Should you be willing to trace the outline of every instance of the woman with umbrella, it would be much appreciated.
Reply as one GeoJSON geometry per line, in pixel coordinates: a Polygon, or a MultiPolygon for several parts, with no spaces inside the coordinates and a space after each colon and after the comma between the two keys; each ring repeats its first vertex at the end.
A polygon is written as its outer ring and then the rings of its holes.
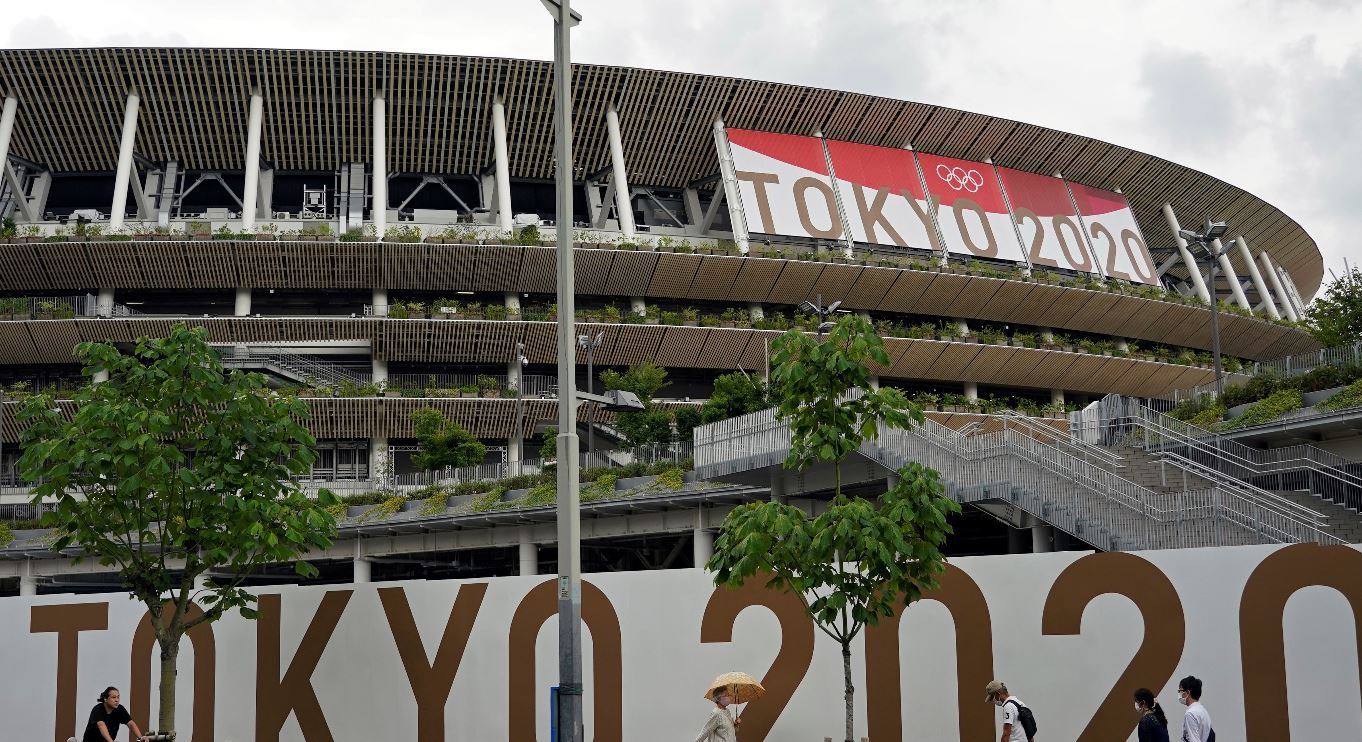
{"type": "Polygon", "coordinates": [[[735,703],[748,703],[764,694],[764,689],[754,678],[744,673],[735,672],[722,674],[712,682],[704,695],[714,703],[715,707],[695,742],[736,742],[736,728],[741,722],[741,718],[735,718],[728,707],[735,703]]]}

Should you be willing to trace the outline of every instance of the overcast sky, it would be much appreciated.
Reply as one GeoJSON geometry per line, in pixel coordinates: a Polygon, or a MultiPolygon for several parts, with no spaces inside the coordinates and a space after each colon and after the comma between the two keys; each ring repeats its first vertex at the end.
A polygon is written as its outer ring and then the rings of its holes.
{"type": "MultiPolygon", "coordinates": [[[[1187,0],[1007,2],[1000,0],[845,0],[838,2],[799,0],[575,0],[573,7],[585,16],[572,41],[575,61],[737,76],[844,89],[961,108],[1092,136],[1177,161],[1229,181],[1275,204],[1303,225],[1324,252],[1326,269],[1362,259],[1355,245],[1362,228],[1362,184],[1352,173],[1362,167],[1362,0],[1187,0]]],[[[553,47],[548,17],[537,0],[259,1],[138,0],[136,4],[78,0],[9,5],[0,23],[0,36],[16,47],[150,45],[364,49],[550,59],[553,47]]]]}

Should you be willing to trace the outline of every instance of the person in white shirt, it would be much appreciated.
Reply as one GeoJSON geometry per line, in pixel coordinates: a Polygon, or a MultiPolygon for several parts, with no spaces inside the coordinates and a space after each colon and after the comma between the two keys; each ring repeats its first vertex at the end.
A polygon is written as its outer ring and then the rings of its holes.
{"type": "Polygon", "coordinates": [[[715,707],[695,742],[737,742],[736,727],[741,723],[741,719],[734,719],[728,707],[732,702],[732,696],[726,691],[720,690],[715,692],[714,699],[715,707]]]}
{"type": "Polygon", "coordinates": [[[1187,708],[1184,719],[1182,738],[1182,742],[1210,742],[1214,739],[1211,719],[1205,707],[1199,702],[1202,692],[1203,684],[1201,680],[1193,676],[1189,676],[1179,681],[1178,686],[1179,701],[1187,708]]]}
{"type": "Polygon", "coordinates": [[[1020,719],[1020,710],[1027,705],[1015,696],[1010,695],[1005,684],[995,679],[986,686],[986,700],[1003,709],[1003,730],[999,742],[1029,742],[1020,719]]]}

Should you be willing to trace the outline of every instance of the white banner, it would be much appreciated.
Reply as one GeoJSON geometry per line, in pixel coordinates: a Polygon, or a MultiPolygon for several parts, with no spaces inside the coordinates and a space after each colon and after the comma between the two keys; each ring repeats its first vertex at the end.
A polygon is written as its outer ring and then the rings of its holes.
{"type": "Polygon", "coordinates": [[[937,204],[936,218],[948,251],[967,257],[988,258],[1021,263],[1025,261],[1012,217],[1006,207],[998,181],[991,165],[921,153],[916,154],[928,190],[937,204]]]}
{"type": "Polygon", "coordinates": [[[1156,268],[1127,199],[1120,194],[1070,182],[1068,186],[1072,194],[1080,216],[1086,226],[1093,252],[1097,257],[1104,274],[1111,278],[1132,281],[1156,286],[1160,285],[1156,268]]]}
{"type": "Polygon", "coordinates": [[[834,240],[842,239],[843,230],[821,140],[813,137],[777,134],[728,128],[727,132],[737,178],[739,191],[749,233],[775,234],[834,240]]]}
{"type": "MultiPolygon", "coordinates": [[[[857,639],[853,663],[858,738],[977,742],[998,737],[998,710],[984,703],[983,686],[996,676],[1036,711],[1042,740],[1134,740],[1133,690],[1152,688],[1170,716],[1174,740],[1182,729],[1176,682],[1190,673],[1202,679],[1218,739],[1270,742],[1362,739],[1357,638],[1362,628],[1362,553],[1350,547],[1294,546],[1096,554],[1077,552],[954,559],[940,591],[857,639]]],[[[554,576],[281,588],[262,596],[260,621],[228,617],[185,642],[180,661],[178,732],[194,742],[548,740],[548,692],[557,677],[554,576]]],[[[742,670],[764,679],[769,694],[744,710],[744,740],[808,742],[842,734],[842,674],[839,647],[810,624],[797,600],[760,589],[716,590],[703,571],[675,570],[588,575],[584,596],[587,738],[604,742],[692,740],[711,707],[700,695],[721,671],[742,670]]],[[[123,595],[67,595],[0,599],[3,669],[0,703],[7,739],[34,742],[78,736],[100,690],[113,684],[143,729],[153,725],[157,662],[144,609],[123,595]]]]}

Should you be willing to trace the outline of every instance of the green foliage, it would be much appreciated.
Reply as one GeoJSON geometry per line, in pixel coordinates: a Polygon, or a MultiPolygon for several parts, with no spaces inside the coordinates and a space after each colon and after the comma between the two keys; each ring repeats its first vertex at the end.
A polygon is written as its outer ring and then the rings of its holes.
{"type": "MultiPolygon", "coordinates": [[[[722,375],[716,378],[710,398],[702,406],[700,412],[700,421],[707,424],[766,409],[771,406],[771,400],[766,386],[761,380],[740,371],[722,375]]],[[[678,429],[681,421],[678,415],[678,429]]]]}
{"type": "Polygon", "coordinates": [[[1226,413],[1226,409],[1223,405],[1213,404],[1201,410],[1187,419],[1186,422],[1196,427],[1209,430],[1222,421],[1226,413]]]}
{"type": "Polygon", "coordinates": [[[625,437],[630,445],[636,446],[654,443],[666,443],[672,440],[672,416],[670,412],[654,405],[652,399],[657,392],[669,385],[667,371],[650,361],[629,368],[622,374],[612,369],[602,372],[599,377],[606,389],[629,391],[637,395],[646,408],[641,411],[618,412],[615,425],[625,437]]]}
{"type": "Polygon", "coordinates": [[[764,579],[768,588],[790,592],[800,599],[820,629],[843,645],[847,740],[853,738],[853,691],[850,660],[852,642],[864,627],[893,614],[934,587],[945,560],[940,549],[951,530],[946,518],[960,507],[946,497],[937,473],[914,462],[900,470],[898,482],[874,500],[842,494],[839,463],[882,427],[903,429],[922,421],[922,413],[894,388],[875,389],[870,382],[870,364],[889,365],[883,341],[867,321],[853,314],[842,317],[824,339],[798,332],[785,333],[773,345],[774,381],[779,390],[778,411],[792,423],[791,452],[784,465],[801,470],[822,462],[835,464],[835,494],[827,510],[813,519],[797,507],[777,502],[748,503],[731,511],[724,521],[708,569],[714,572],[717,585],[737,586],[752,578],[764,579]]]}
{"type": "Polygon", "coordinates": [[[364,512],[360,517],[360,521],[382,520],[393,516],[400,512],[408,500],[404,495],[389,494],[383,500],[364,512]]]}
{"type": "Polygon", "coordinates": [[[684,483],[684,471],[679,468],[671,468],[659,473],[656,483],[659,487],[674,491],[680,489],[684,483]]]}
{"type": "Polygon", "coordinates": [[[1333,395],[1316,406],[1319,410],[1334,411],[1362,406],[1362,380],[1354,382],[1344,389],[1333,395]]]}
{"type": "Polygon", "coordinates": [[[542,435],[540,447],[540,458],[546,461],[556,459],[556,454],[557,440],[556,442],[557,431],[556,427],[547,427],[544,431],[542,435]]]}
{"type": "Polygon", "coordinates": [[[1240,428],[1269,422],[1303,406],[1303,395],[1298,389],[1288,388],[1276,392],[1250,406],[1243,414],[1227,423],[1224,427],[1228,429],[1240,428]]]}
{"type": "Polygon", "coordinates": [[[437,487],[433,487],[433,491],[421,498],[422,505],[418,512],[419,516],[428,517],[443,514],[448,507],[449,495],[446,491],[437,487]]]}
{"type": "Polygon", "coordinates": [[[526,506],[540,506],[552,504],[556,502],[556,482],[550,481],[536,485],[528,490],[526,495],[516,504],[526,506]]]}
{"type": "Polygon", "coordinates": [[[412,463],[423,470],[470,466],[483,462],[487,448],[462,427],[450,421],[438,410],[427,408],[412,412],[412,423],[419,450],[412,456],[412,463]]]}
{"type": "Polygon", "coordinates": [[[529,225],[522,228],[516,235],[516,242],[521,245],[536,246],[541,245],[542,237],[537,225],[529,225]]]}
{"type": "Polygon", "coordinates": [[[580,494],[580,502],[589,502],[606,499],[615,495],[616,487],[619,477],[613,473],[600,473],[588,486],[583,488],[580,494]]]}
{"type": "Polygon", "coordinates": [[[1354,267],[1330,283],[1323,294],[1315,298],[1307,311],[1307,319],[1311,332],[1320,343],[1328,347],[1350,344],[1362,340],[1362,269],[1354,267]]]}
{"type": "MultiPolygon", "coordinates": [[[[34,396],[22,404],[22,476],[34,482],[33,503],[54,503],[57,509],[43,518],[52,530],[54,552],[77,544],[85,556],[115,569],[123,586],[147,606],[164,661],[174,662],[184,632],[234,609],[249,619],[255,617],[254,598],[241,583],[264,564],[293,561],[300,576],[316,576],[317,570],[299,558],[308,551],[329,548],[336,533],[335,519],[325,508],[335,504],[334,495],[324,490],[314,502],[291,478],[308,470],[315,459],[314,439],[297,421],[308,416],[305,403],[267,390],[261,375],[225,371],[206,341],[206,331],[176,324],[165,338],[142,338],[127,355],[111,344],[82,343],[74,349],[88,376],[107,371],[109,380],[77,390],[71,420],[64,419],[48,393],[34,396]],[[204,608],[203,616],[191,619],[185,615],[192,595],[204,608]],[[209,572],[224,576],[196,591],[195,579],[209,572]]],[[[162,688],[161,724],[170,727],[174,717],[173,674],[170,686],[162,688]]]]}
{"type": "Polygon", "coordinates": [[[676,439],[680,441],[689,441],[693,439],[693,429],[702,423],[701,414],[701,408],[693,407],[684,407],[676,410],[673,414],[676,430],[676,439]]]}
{"type": "Polygon", "coordinates": [[[0,548],[8,545],[14,541],[14,536],[8,523],[0,522],[0,548]]]}
{"type": "Polygon", "coordinates": [[[644,363],[630,367],[622,374],[612,369],[604,371],[598,377],[607,390],[620,390],[632,392],[645,404],[651,401],[657,392],[669,385],[667,370],[651,362],[644,363]]]}

